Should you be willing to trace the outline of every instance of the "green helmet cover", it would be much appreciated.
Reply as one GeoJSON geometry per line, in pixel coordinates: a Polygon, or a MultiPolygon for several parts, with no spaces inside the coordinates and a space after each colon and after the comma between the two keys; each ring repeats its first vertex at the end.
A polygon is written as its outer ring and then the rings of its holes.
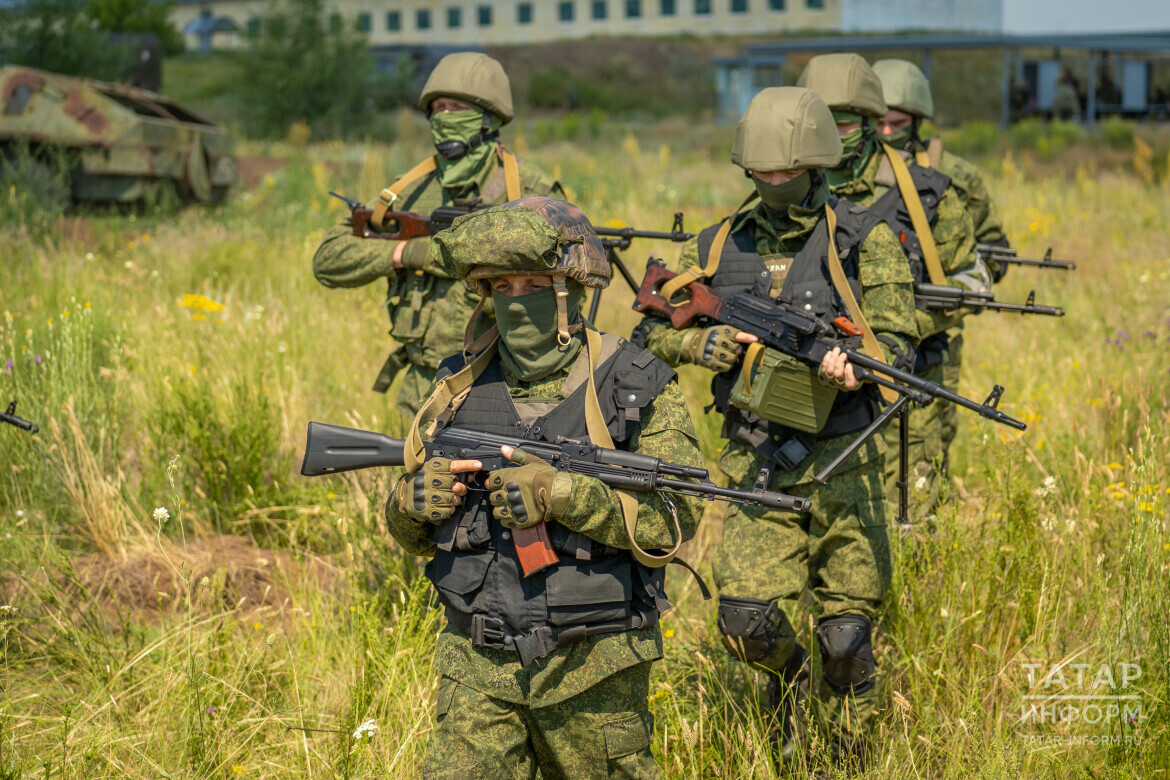
{"type": "Polygon", "coordinates": [[[439,253],[443,265],[454,277],[466,279],[470,288],[474,290],[480,280],[503,276],[528,274],[570,278],[586,287],[603,288],[609,285],[611,270],[604,247],[585,214],[573,204],[547,197],[527,197],[458,217],[450,229],[435,234],[431,249],[439,253]]]}
{"type": "Polygon", "coordinates": [[[797,85],[811,89],[818,93],[831,109],[852,112],[871,118],[881,118],[889,111],[883,96],[881,82],[865,59],[854,53],[817,55],[811,59],[800,76],[797,85]]]}
{"type": "Polygon", "coordinates": [[[428,77],[418,101],[419,110],[428,114],[432,102],[438,97],[447,97],[478,106],[498,116],[504,125],[512,121],[514,114],[510,80],[499,62],[485,54],[473,52],[458,52],[443,57],[428,77]]]}
{"type": "Polygon", "coordinates": [[[822,99],[813,90],[795,87],[774,87],[765,89],[755,96],[737,125],[731,158],[733,163],[749,171],[769,171],[832,167],[838,163],[843,152],[832,115],[822,99]]]}
{"type": "Polygon", "coordinates": [[[914,64],[906,60],[888,59],[875,62],[872,67],[881,82],[884,98],[889,108],[920,118],[931,118],[933,114],[933,102],[930,85],[922,71],[914,64]]]}

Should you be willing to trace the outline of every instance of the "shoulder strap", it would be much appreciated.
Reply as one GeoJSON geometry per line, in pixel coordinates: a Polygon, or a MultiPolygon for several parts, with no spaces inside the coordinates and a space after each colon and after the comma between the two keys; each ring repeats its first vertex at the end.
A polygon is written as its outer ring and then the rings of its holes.
{"type": "Polygon", "coordinates": [[[678,291],[696,281],[714,276],[718,269],[723,249],[731,230],[732,223],[736,215],[758,197],[758,192],[754,190],[731,215],[724,220],[714,238],[708,254],[706,266],[694,266],[681,272],[675,277],[666,282],[661,289],[661,295],[668,303],[678,291]]]}
{"type": "Polygon", "coordinates": [[[888,145],[883,143],[883,150],[893,169],[899,190],[908,211],[913,228],[918,238],[931,284],[942,286],[947,284],[929,222],[927,218],[909,169],[899,153],[888,145]]]}
{"type": "Polygon", "coordinates": [[[392,205],[398,198],[401,191],[405,186],[437,169],[436,157],[432,156],[423,160],[389,186],[382,190],[374,207],[369,223],[378,231],[382,228],[385,215],[392,205]]]}
{"type": "MultiPolygon", "coordinates": [[[[839,257],[835,235],[837,223],[837,218],[832,206],[826,204],[825,208],[828,233],[828,247],[827,258],[830,274],[834,287],[844,303],[852,321],[862,332],[863,347],[868,354],[877,360],[884,362],[884,356],[876,337],[865,318],[849,284],[839,257]]],[[[898,393],[883,386],[878,386],[882,396],[888,403],[892,403],[898,399],[898,393]]]]}
{"type": "MultiPolygon", "coordinates": [[[[586,329],[589,373],[585,409],[586,428],[591,442],[596,445],[612,449],[614,445],[601,411],[595,384],[594,373],[603,349],[601,336],[596,330],[586,329]]],[[[632,555],[641,564],[652,568],[663,567],[674,558],[682,542],[682,534],[676,512],[671,512],[674,525],[674,545],[664,555],[653,555],[640,548],[635,539],[639,505],[637,498],[630,492],[614,488],[619,501],[632,555]]]]}
{"type": "Polygon", "coordinates": [[[505,180],[505,191],[508,201],[519,200],[523,196],[519,172],[519,161],[515,154],[500,144],[498,148],[502,162],[505,180]]]}

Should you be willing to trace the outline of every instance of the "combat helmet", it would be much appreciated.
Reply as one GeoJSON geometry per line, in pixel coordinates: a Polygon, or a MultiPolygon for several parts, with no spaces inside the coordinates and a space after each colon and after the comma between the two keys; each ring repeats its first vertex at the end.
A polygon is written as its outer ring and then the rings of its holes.
{"type": "Polygon", "coordinates": [[[434,250],[440,253],[442,264],[453,277],[465,279],[470,290],[479,292],[481,302],[472,318],[473,323],[490,293],[487,279],[511,275],[546,275],[552,277],[557,298],[558,336],[562,343],[568,342],[570,333],[583,329],[580,322],[569,325],[567,311],[567,279],[589,288],[606,288],[612,272],[602,243],[585,213],[572,203],[548,197],[527,197],[458,217],[449,230],[439,232],[433,239],[434,250]]]}
{"type": "Polygon", "coordinates": [[[929,82],[921,70],[909,61],[897,59],[888,59],[875,62],[871,68],[880,80],[885,101],[890,109],[900,111],[919,119],[933,117],[933,101],[929,82]]]}
{"type": "Polygon", "coordinates": [[[796,85],[808,88],[818,93],[832,111],[848,112],[875,119],[883,117],[888,111],[883,95],[881,82],[865,59],[856,53],[821,54],[809,60],[796,85]]]}
{"type": "Polygon", "coordinates": [[[842,147],[831,112],[819,95],[812,90],[798,87],[774,87],[762,90],[753,99],[737,125],[731,158],[732,162],[748,171],[770,171],[832,167],[838,164],[842,155],[842,147]]]}
{"type": "Polygon", "coordinates": [[[480,107],[498,117],[504,126],[513,120],[514,115],[512,93],[509,79],[499,62],[486,54],[474,52],[460,52],[447,55],[441,59],[429,76],[419,97],[418,108],[424,113],[429,114],[431,104],[436,98],[447,97],[480,107]]]}

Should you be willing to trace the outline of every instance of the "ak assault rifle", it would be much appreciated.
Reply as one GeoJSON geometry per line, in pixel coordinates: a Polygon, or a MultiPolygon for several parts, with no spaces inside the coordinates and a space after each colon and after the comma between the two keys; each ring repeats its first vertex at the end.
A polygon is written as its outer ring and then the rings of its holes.
{"type": "Polygon", "coordinates": [[[917,303],[933,310],[951,311],[960,308],[967,308],[976,312],[985,311],[1007,312],[1061,317],[1065,315],[1064,307],[1035,304],[1035,291],[1031,291],[1024,303],[1006,303],[995,301],[994,293],[971,291],[949,286],[915,283],[915,299],[917,303]]]}
{"type": "MultiPolygon", "coordinates": [[[[611,266],[619,271],[633,292],[637,294],[639,287],[616,251],[629,249],[632,239],[637,238],[656,240],[665,240],[681,243],[691,239],[696,235],[683,230],[683,212],[675,212],[670,232],[658,231],[647,231],[630,228],[615,228],[595,227],[595,231],[601,239],[611,266]]],[[[600,303],[600,290],[595,290],[589,312],[589,320],[595,323],[600,303]]]]}
{"type": "Polygon", "coordinates": [[[8,423],[22,429],[34,434],[38,432],[39,426],[31,422],[16,415],[16,401],[12,399],[5,412],[0,413],[0,422],[8,423]]]}
{"type": "MultiPolygon", "coordinates": [[[[482,471],[466,475],[469,491],[488,492],[483,482],[488,472],[519,465],[502,456],[501,446],[512,447],[544,460],[559,470],[594,477],[612,488],[640,492],[657,492],[696,496],[798,512],[808,511],[810,504],[808,499],[765,490],[766,485],[758,485],[751,491],[719,487],[711,482],[706,469],[670,463],[651,457],[571,440],[552,443],[459,428],[447,428],[423,444],[427,457],[479,460],[483,466],[482,471]]],[[[378,433],[310,422],[301,475],[317,476],[361,469],[404,465],[404,441],[378,433]]],[[[529,528],[511,531],[525,577],[558,561],[543,522],[529,528]]]]}
{"type": "Polygon", "coordinates": [[[330,191],[329,194],[345,202],[350,209],[354,236],[358,237],[391,240],[405,240],[416,237],[429,237],[450,227],[456,218],[486,207],[481,200],[456,201],[454,205],[437,207],[428,217],[411,212],[397,211],[387,211],[384,218],[384,225],[386,232],[372,230],[368,224],[374,211],[360,202],[330,191]]]}
{"type": "Polygon", "coordinates": [[[1077,267],[1074,262],[1052,259],[1053,250],[1050,246],[1042,259],[1020,258],[1016,249],[990,244],[979,243],[977,247],[977,253],[982,260],[1015,265],[1064,270],[1073,270],[1077,267]]]}

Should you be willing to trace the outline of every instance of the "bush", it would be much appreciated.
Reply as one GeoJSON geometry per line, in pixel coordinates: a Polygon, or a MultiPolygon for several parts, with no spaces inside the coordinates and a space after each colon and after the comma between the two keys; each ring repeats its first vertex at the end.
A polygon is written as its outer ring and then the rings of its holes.
{"type": "Polygon", "coordinates": [[[988,154],[997,147],[1000,142],[1001,136],[1000,128],[992,122],[977,120],[966,122],[958,129],[946,135],[947,146],[960,155],[967,155],[976,156],[988,154]]]}
{"type": "Polygon", "coordinates": [[[0,8],[0,47],[6,59],[12,63],[68,75],[83,76],[105,80],[116,80],[123,71],[126,61],[127,47],[109,45],[107,31],[96,27],[85,0],[19,0],[9,8],[0,8]]]}
{"type": "Polygon", "coordinates": [[[70,203],[69,162],[67,154],[59,148],[49,147],[34,150],[23,144],[14,144],[5,151],[0,149],[0,223],[16,226],[46,228],[50,222],[67,209],[70,203]]]}
{"type": "Polygon", "coordinates": [[[1133,121],[1116,116],[1110,116],[1102,120],[1099,127],[1101,136],[1110,148],[1123,151],[1133,149],[1136,125],[1133,121]]]}

